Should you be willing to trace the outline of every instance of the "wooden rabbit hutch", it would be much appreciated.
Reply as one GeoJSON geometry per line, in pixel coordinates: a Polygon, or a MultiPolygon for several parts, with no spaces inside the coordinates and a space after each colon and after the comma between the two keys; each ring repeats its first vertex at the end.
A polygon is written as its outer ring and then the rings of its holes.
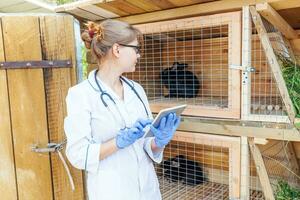
{"type": "MultiPolygon", "coordinates": [[[[265,1],[179,1],[169,0],[165,1],[109,1],[98,3],[89,2],[61,7],[57,11],[70,13],[82,21],[89,20],[100,21],[106,18],[116,18],[134,24],[143,34],[143,47],[142,54],[135,72],[126,76],[140,83],[146,91],[153,114],[173,105],[187,104],[188,106],[184,112],[181,126],[170,144],[165,149],[163,162],[156,165],[163,199],[274,199],[275,187],[278,180],[283,179],[299,189],[299,169],[298,164],[300,135],[294,124],[296,114],[281,71],[281,65],[278,54],[294,60],[300,55],[298,34],[294,28],[300,28],[299,24],[294,22],[292,27],[280,14],[293,23],[291,11],[299,10],[300,4],[295,2],[275,0],[265,1]]],[[[88,52],[89,71],[98,66],[88,52]]]]}
{"type": "MultiPolygon", "coordinates": [[[[163,200],[212,199],[275,199],[277,180],[284,180],[294,187],[299,188],[300,133],[295,127],[299,110],[294,109],[292,97],[283,75],[282,57],[296,61],[300,55],[300,40],[296,29],[300,29],[300,24],[294,19],[300,8],[300,2],[289,0],[251,0],[247,1],[207,0],[191,0],[187,1],[169,0],[154,1],[138,0],[86,0],[56,7],[55,11],[72,14],[83,24],[88,20],[99,21],[109,18],[116,18],[134,25],[143,33],[143,47],[142,54],[135,72],[125,76],[140,83],[145,88],[153,114],[162,109],[175,105],[188,104],[183,114],[181,125],[170,144],[165,148],[163,162],[156,165],[163,200]]],[[[57,161],[57,154],[51,153],[53,195],[55,199],[63,199],[72,194],[72,199],[84,199],[82,175],[79,171],[71,170],[77,194],[71,191],[67,176],[61,163],[57,161]],[[59,185],[65,189],[60,192],[59,185]]],[[[57,19],[52,27],[56,27],[54,34],[44,25],[50,22],[41,17],[41,38],[51,38],[41,45],[42,55],[47,59],[70,59],[75,57],[57,53],[55,49],[66,52],[71,43],[66,44],[56,41],[54,35],[64,35],[63,24],[57,19]]],[[[45,84],[46,94],[54,94],[47,101],[48,106],[57,105],[50,100],[61,101],[66,94],[65,88],[75,82],[73,73],[72,80],[65,83],[60,74],[55,74],[60,85],[45,84]]],[[[66,114],[53,108],[48,111],[49,128],[53,120],[52,128],[54,132],[62,121],[54,121],[55,113],[66,114]]],[[[98,66],[87,51],[88,71],[98,66]]],[[[59,135],[48,136],[50,142],[60,142],[63,138],[60,128],[59,135]]],[[[48,73],[45,69],[43,76],[46,80],[54,76],[54,71],[48,73]]],[[[70,77],[66,69],[59,69],[70,77]]],[[[27,187],[20,185],[18,191],[27,187]]],[[[64,109],[64,104],[58,104],[64,109]]]]}

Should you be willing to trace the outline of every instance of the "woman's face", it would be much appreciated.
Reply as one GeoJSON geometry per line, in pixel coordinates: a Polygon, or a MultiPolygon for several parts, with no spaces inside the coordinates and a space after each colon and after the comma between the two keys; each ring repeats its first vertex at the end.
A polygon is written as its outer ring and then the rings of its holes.
{"type": "Polygon", "coordinates": [[[134,40],[133,42],[126,44],[119,44],[119,51],[120,55],[119,60],[120,65],[122,68],[123,73],[130,72],[134,72],[137,62],[140,57],[140,54],[138,50],[138,45],[139,45],[137,40],[134,40]],[[131,45],[129,46],[122,46],[124,45],[131,45]]]}

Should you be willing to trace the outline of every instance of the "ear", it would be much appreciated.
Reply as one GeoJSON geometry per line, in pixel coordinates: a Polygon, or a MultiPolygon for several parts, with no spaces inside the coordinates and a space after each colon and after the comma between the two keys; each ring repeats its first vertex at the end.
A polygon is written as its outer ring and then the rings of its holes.
{"type": "Polygon", "coordinates": [[[115,44],[114,43],[112,47],[111,50],[112,48],[112,53],[115,57],[119,58],[120,56],[120,45],[116,43],[115,44]]]}

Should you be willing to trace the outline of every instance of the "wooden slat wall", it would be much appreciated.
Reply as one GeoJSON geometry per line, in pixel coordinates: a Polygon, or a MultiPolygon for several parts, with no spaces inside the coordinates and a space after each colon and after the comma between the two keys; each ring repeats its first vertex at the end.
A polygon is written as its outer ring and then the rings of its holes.
{"type": "MultiPolygon", "coordinates": [[[[18,194],[18,199],[53,199],[52,192],[50,164],[49,154],[36,154],[30,150],[33,144],[39,144],[46,145],[48,142],[48,137],[45,98],[43,73],[42,69],[19,69],[17,70],[7,70],[8,85],[11,113],[12,128],[15,156],[15,160],[18,194]]],[[[37,60],[42,60],[39,32],[39,24],[38,17],[28,16],[19,17],[11,16],[2,17],[3,33],[3,38],[5,50],[5,55],[6,61],[37,60]]]]}
{"type": "Polygon", "coordinates": [[[62,142],[65,138],[63,127],[64,118],[66,114],[65,98],[69,87],[76,84],[76,69],[75,42],[73,26],[73,17],[64,15],[32,16],[2,16],[0,26],[0,60],[5,61],[56,60],[68,59],[72,60],[73,68],[39,69],[0,69],[0,144],[2,148],[0,155],[1,162],[0,171],[1,199],[57,199],[85,199],[83,173],[69,165],[75,184],[75,191],[72,191],[69,180],[57,153],[35,153],[30,149],[35,145],[41,148],[46,147],[49,142],[62,142]]]}
{"type": "MultiPolygon", "coordinates": [[[[71,69],[64,68],[60,69],[44,69],[45,85],[47,101],[49,136],[50,142],[59,143],[63,141],[66,137],[64,133],[63,124],[66,113],[65,97],[66,97],[69,87],[73,85],[76,78],[74,77],[75,66],[71,69]]],[[[44,57],[44,59],[50,60],[75,58],[74,51],[74,42],[73,17],[69,16],[45,16],[40,18],[41,34],[44,57]]],[[[75,184],[75,191],[73,192],[66,172],[57,154],[51,154],[52,172],[54,192],[54,196],[56,200],[73,199],[84,199],[82,172],[69,165],[75,184]]],[[[73,64],[75,65],[74,59],[73,64]]]]}
{"type": "MultiPolygon", "coordinates": [[[[17,196],[17,189],[15,175],[15,171],[14,156],[11,126],[10,111],[8,91],[7,84],[7,75],[6,70],[0,70],[0,147],[1,145],[0,158],[1,162],[0,167],[0,185],[1,185],[0,189],[1,199],[15,199],[17,196]]],[[[0,61],[5,61],[4,48],[3,44],[2,27],[0,22],[0,61]]]]}

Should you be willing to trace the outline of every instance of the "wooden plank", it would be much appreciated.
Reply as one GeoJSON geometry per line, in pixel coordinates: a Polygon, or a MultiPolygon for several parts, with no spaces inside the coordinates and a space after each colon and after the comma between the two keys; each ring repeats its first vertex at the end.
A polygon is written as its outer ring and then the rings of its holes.
{"type": "MultiPolygon", "coordinates": [[[[42,69],[20,69],[16,70],[10,70],[7,72],[11,114],[13,138],[15,152],[19,152],[15,156],[15,161],[17,177],[18,193],[18,199],[53,199],[51,180],[51,174],[49,154],[38,154],[31,151],[32,145],[46,145],[48,141],[46,111],[43,74],[42,69]]],[[[2,18],[6,61],[42,60],[38,18],[33,16],[6,16],[2,18]]]]}
{"type": "Polygon", "coordinates": [[[81,8],[75,8],[77,9],[73,9],[69,11],[68,12],[75,15],[76,16],[78,16],[82,18],[94,21],[99,20],[105,19],[102,16],[95,14],[85,9],[81,8]]]}
{"type": "Polygon", "coordinates": [[[127,2],[131,3],[132,5],[136,5],[135,6],[140,8],[147,12],[158,11],[156,10],[160,10],[162,9],[153,3],[153,2],[145,0],[124,0],[127,2]]]}
{"type": "Polygon", "coordinates": [[[78,7],[81,8],[85,10],[95,14],[99,16],[102,16],[104,18],[114,18],[119,17],[118,15],[103,9],[98,6],[92,5],[87,5],[86,6],[82,6],[78,7]]]}
{"type": "MultiPolygon", "coordinates": [[[[234,12],[236,13],[232,13],[232,18],[228,25],[229,27],[229,31],[230,35],[228,36],[229,40],[228,42],[229,44],[228,57],[229,61],[228,66],[235,65],[240,66],[241,64],[241,12],[234,12]]],[[[228,73],[228,105],[229,109],[233,109],[231,110],[236,114],[240,116],[241,101],[240,100],[241,92],[240,94],[241,89],[240,84],[240,71],[238,70],[230,69],[228,73]]]]}
{"type": "Polygon", "coordinates": [[[213,121],[207,120],[201,120],[199,119],[195,120],[188,118],[184,118],[183,123],[182,121],[178,130],[184,131],[188,131],[204,133],[209,133],[223,135],[242,136],[253,137],[282,140],[289,141],[300,141],[300,134],[296,128],[287,129],[278,127],[277,128],[273,127],[269,127],[265,125],[258,128],[258,123],[253,124],[241,123],[236,123],[229,121],[229,122],[217,120],[213,121]]]}
{"type": "MultiPolygon", "coordinates": [[[[64,118],[66,115],[66,111],[65,98],[68,92],[68,88],[72,86],[72,76],[75,66],[73,66],[73,69],[45,69],[44,71],[46,95],[47,101],[48,125],[50,142],[59,143],[63,141],[66,137],[63,128],[64,118]]],[[[42,46],[45,59],[74,59],[74,44],[75,40],[72,36],[73,18],[70,16],[45,16],[40,18],[41,35],[43,41],[42,46]]],[[[58,154],[54,153],[51,156],[52,173],[54,192],[54,199],[84,199],[84,194],[83,185],[82,172],[69,165],[70,170],[74,181],[75,191],[72,191],[70,183],[67,174],[58,154]]],[[[65,160],[68,159],[64,156],[65,160]]]]}
{"type": "Polygon", "coordinates": [[[232,143],[230,149],[229,153],[230,159],[229,167],[230,167],[229,171],[231,175],[229,179],[230,186],[229,190],[231,199],[240,199],[241,192],[240,194],[241,188],[240,189],[241,181],[241,153],[240,138],[238,138],[238,142],[234,143],[232,143]]]}
{"type": "MultiPolygon", "coordinates": [[[[15,168],[14,157],[13,142],[11,128],[11,123],[9,105],[9,100],[7,82],[7,75],[6,70],[0,70],[0,129],[0,147],[1,145],[0,158],[1,162],[0,169],[0,185],[1,185],[0,189],[1,199],[17,199],[17,190],[15,168]]],[[[0,22],[0,61],[5,61],[5,59],[2,32],[2,26],[0,22]]]]}
{"type": "Polygon", "coordinates": [[[298,38],[298,34],[297,33],[281,16],[267,3],[263,3],[261,4],[257,4],[256,6],[256,10],[265,18],[288,39],[294,39],[298,38]]]}
{"type": "Polygon", "coordinates": [[[281,1],[267,2],[270,3],[272,7],[276,10],[280,10],[294,8],[300,7],[300,1],[290,0],[283,0],[281,1]]]}
{"type": "Polygon", "coordinates": [[[113,1],[100,4],[98,4],[96,5],[104,9],[114,13],[120,16],[136,14],[139,14],[145,12],[144,10],[140,8],[135,5],[130,3],[131,2],[120,0],[116,0],[118,1],[113,1]]]}
{"type": "Polygon", "coordinates": [[[249,192],[250,192],[249,188],[250,190],[250,158],[248,142],[248,138],[244,136],[242,136],[241,139],[241,188],[240,192],[241,196],[241,200],[248,200],[250,195],[249,192]]]}
{"type": "Polygon", "coordinates": [[[257,172],[259,176],[260,181],[264,195],[267,200],[275,200],[273,192],[268,175],[268,173],[267,173],[263,159],[259,149],[254,143],[253,138],[249,138],[249,144],[252,155],[255,163],[257,172]]]}
{"type": "Polygon", "coordinates": [[[65,4],[57,6],[58,7],[55,7],[54,11],[57,12],[61,12],[69,10],[82,6],[86,6],[96,4],[102,3],[108,1],[106,0],[86,0],[84,1],[77,1],[70,3],[65,4]]]}
{"type": "Polygon", "coordinates": [[[241,9],[243,5],[253,5],[257,3],[269,2],[270,3],[280,1],[278,0],[253,0],[241,1],[231,0],[227,0],[225,1],[217,1],[194,5],[159,11],[148,13],[132,16],[117,18],[120,20],[125,21],[131,24],[137,24],[149,22],[168,20],[170,19],[186,17],[196,15],[203,15],[215,13],[219,11],[229,11],[241,9]]]}
{"type": "MultiPolygon", "coordinates": [[[[249,6],[244,6],[243,9],[243,13],[242,34],[242,66],[246,67],[251,67],[251,47],[252,49],[251,43],[252,29],[252,25],[250,13],[249,6]]],[[[244,117],[250,115],[251,99],[251,73],[246,70],[242,72],[242,87],[241,108],[241,119],[244,119],[244,117]]],[[[250,194],[244,193],[247,197],[250,194]]]]}
{"type": "Polygon", "coordinates": [[[281,95],[287,111],[290,121],[293,123],[295,117],[295,113],[293,105],[289,96],[288,90],[287,90],[285,82],[282,76],[280,66],[275,55],[268,37],[267,33],[260,16],[257,12],[255,8],[251,6],[250,9],[251,15],[252,13],[252,18],[264,49],[266,55],[273,74],[277,83],[278,88],[281,95]]]}

